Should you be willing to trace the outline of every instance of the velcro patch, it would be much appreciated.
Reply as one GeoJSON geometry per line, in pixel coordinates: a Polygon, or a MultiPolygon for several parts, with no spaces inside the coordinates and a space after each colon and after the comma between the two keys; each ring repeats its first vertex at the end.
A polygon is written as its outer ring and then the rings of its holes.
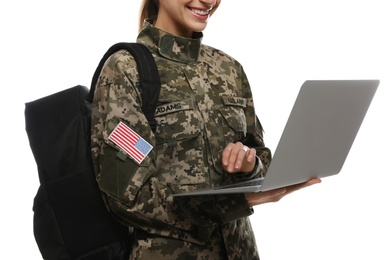
{"type": "Polygon", "coordinates": [[[247,100],[245,98],[239,97],[228,96],[224,96],[222,97],[224,105],[237,106],[239,106],[245,108],[247,100]]]}
{"type": "Polygon", "coordinates": [[[155,116],[160,116],[162,115],[180,111],[191,109],[190,102],[182,101],[176,101],[178,102],[173,102],[158,106],[156,109],[155,116]]]}
{"type": "Polygon", "coordinates": [[[141,163],[153,148],[153,146],[151,145],[133,130],[125,124],[123,122],[119,122],[119,123],[107,139],[111,140],[113,142],[138,163],[141,163]]]}

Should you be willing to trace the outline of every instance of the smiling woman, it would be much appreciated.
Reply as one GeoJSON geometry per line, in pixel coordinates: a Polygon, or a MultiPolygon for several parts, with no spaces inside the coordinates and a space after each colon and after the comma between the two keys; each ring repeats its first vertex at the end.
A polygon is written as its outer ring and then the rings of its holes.
{"type": "Polygon", "coordinates": [[[106,199],[107,205],[121,223],[135,228],[131,254],[131,259],[211,259],[218,260],[259,259],[255,237],[248,217],[254,212],[252,206],[277,201],[293,191],[318,183],[318,179],[296,186],[255,194],[234,194],[210,196],[174,197],[174,194],[191,191],[222,184],[229,184],[262,176],[266,173],[271,159],[271,152],[264,144],[262,127],[255,113],[253,97],[248,80],[241,64],[232,57],[217,49],[202,44],[203,34],[210,17],[220,5],[221,0],[165,0],[155,1],[145,0],[141,9],[142,27],[136,41],[147,46],[154,56],[160,74],[161,88],[156,112],[157,128],[153,133],[141,109],[139,82],[134,58],[127,51],[119,51],[110,57],[103,68],[97,83],[92,112],[92,150],[96,175],[101,190],[106,199]],[[142,163],[125,154],[108,137],[118,123],[127,125],[154,147],[142,163]]]}
{"type": "MultiPolygon", "coordinates": [[[[388,202],[390,175],[388,169],[388,152],[383,152],[383,147],[390,147],[390,125],[387,120],[390,109],[390,38],[388,34],[389,15],[386,1],[329,0],[325,1],[300,0],[260,1],[247,0],[237,1],[222,1],[207,23],[202,44],[222,49],[242,64],[250,81],[257,113],[265,130],[264,140],[271,151],[276,146],[295,97],[305,79],[381,79],[381,85],[356,139],[341,174],[335,178],[325,179],[322,184],[291,195],[276,204],[270,203],[255,207],[250,219],[253,230],[247,229],[243,237],[227,241],[227,247],[236,244],[245,251],[239,259],[245,259],[245,254],[253,249],[240,241],[255,234],[261,257],[267,260],[294,259],[304,260],[347,259],[390,259],[387,237],[390,233],[388,202]]],[[[0,20],[2,25],[1,60],[3,102],[0,103],[2,120],[2,185],[0,198],[3,212],[0,224],[1,259],[42,259],[33,235],[33,202],[39,183],[36,165],[26,136],[24,111],[25,103],[77,84],[89,85],[99,59],[108,46],[119,41],[133,41],[138,33],[138,14],[140,1],[122,0],[93,2],[76,0],[58,1],[37,0],[2,1],[0,20]]],[[[226,136],[226,142],[243,135],[243,131],[235,131],[228,124],[242,130],[238,119],[232,120],[230,111],[238,111],[239,118],[243,119],[242,102],[224,109],[215,106],[212,100],[196,98],[221,86],[230,94],[221,97],[231,103],[230,98],[235,92],[226,87],[244,82],[236,68],[217,56],[209,56],[208,61],[219,66],[207,67],[203,59],[181,61],[186,55],[167,55],[166,49],[156,47],[153,53],[163,72],[161,76],[165,81],[159,106],[160,115],[159,144],[154,150],[165,149],[166,154],[157,156],[153,162],[164,175],[144,183],[133,206],[141,208],[146,204],[145,216],[130,209],[128,214],[148,228],[143,240],[139,231],[139,240],[149,247],[153,231],[159,228],[152,245],[158,245],[166,251],[172,247],[164,238],[172,234],[184,235],[182,241],[189,240],[183,233],[175,232],[175,212],[181,217],[177,222],[188,224],[183,230],[190,229],[200,237],[206,237],[209,233],[202,226],[214,226],[216,234],[228,234],[216,221],[230,222],[236,231],[244,223],[235,216],[224,219],[212,218],[210,224],[195,220],[207,221],[217,210],[222,218],[231,212],[232,206],[239,216],[247,201],[232,199],[230,206],[220,197],[209,198],[211,204],[219,206],[210,209],[211,214],[189,214],[199,201],[173,202],[169,194],[201,185],[205,170],[209,181],[214,177],[224,176],[226,181],[233,175],[223,170],[220,156],[208,157],[207,152],[220,150],[214,142],[206,143],[208,136],[226,136]],[[201,127],[202,121],[216,121],[220,131],[210,133],[201,127]],[[180,100],[169,101],[169,96],[175,97],[174,89],[193,91],[192,95],[182,95],[180,100]],[[198,159],[209,166],[202,168],[185,164],[198,159]],[[170,80],[166,73],[180,73],[179,77],[170,80]],[[165,221],[160,221],[164,211],[172,215],[165,221]],[[196,147],[200,138],[205,140],[203,148],[196,147]],[[187,150],[179,144],[193,145],[187,150]],[[174,62],[178,67],[165,66],[174,62]],[[181,222],[186,213],[187,222],[181,222]],[[175,184],[181,180],[182,186],[175,184]]],[[[136,79],[130,71],[123,71],[123,93],[134,93],[136,79]]],[[[155,13],[150,12],[148,29],[157,18],[158,4],[155,13]]],[[[125,55],[116,65],[132,64],[132,59],[125,55]]],[[[200,1],[164,0],[189,5],[200,1]]],[[[188,51],[178,39],[175,50],[188,51]]],[[[200,52],[206,56],[211,54],[202,47],[200,52]]],[[[190,246],[202,243],[182,242],[190,246]]],[[[176,255],[171,253],[171,259],[181,259],[176,255]]],[[[254,148],[250,143],[244,142],[249,149],[254,148]]],[[[130,188],[124,194],[132,196],[130,188]]]]}

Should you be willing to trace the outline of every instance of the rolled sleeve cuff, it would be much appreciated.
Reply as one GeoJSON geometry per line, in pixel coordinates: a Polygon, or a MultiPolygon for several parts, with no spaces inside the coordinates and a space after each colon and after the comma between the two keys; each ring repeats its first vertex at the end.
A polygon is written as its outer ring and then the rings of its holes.
{"type": "Polygon", "coordinates": [[[234,175],[236,179],[241,180],[247,180],[259,177],[264,177],[263,174],[263,170],[264,168],[262,163],[259,157],[256,154],[255,159],[256,160],[254,169],[250,172],[246,173],[242,172],[237,173],[234,175]]]}

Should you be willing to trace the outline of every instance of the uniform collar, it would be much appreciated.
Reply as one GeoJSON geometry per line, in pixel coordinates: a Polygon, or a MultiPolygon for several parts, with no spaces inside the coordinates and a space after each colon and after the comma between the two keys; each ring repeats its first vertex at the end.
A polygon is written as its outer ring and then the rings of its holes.
{"type": "Polygon", "coordinates": [[[168,33],[153,26],[150,20],[144,22],[143,28],[139,34],[136,41],[145,45],[154,52],[158,53],[162,56],[168,59],[179,62],[184,63],[188,63],[192,62],[197,61],[199,56],[201,47],[201,43],[203,35],[201,32],[197,33],[194,33],[193,38],[188,38],[176,36],[168,33]]]}

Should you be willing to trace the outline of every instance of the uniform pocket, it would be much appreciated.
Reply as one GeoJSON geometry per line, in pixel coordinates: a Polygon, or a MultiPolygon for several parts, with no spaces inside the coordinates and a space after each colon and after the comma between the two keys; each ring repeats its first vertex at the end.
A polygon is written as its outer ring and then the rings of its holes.
{"type": "Polygon", "coordinates": [[[155,135],[156,135],[158,155],[156,159],[156,167],[159,173],[158,178],[164,183],[171,183],[192,184],[205,183],[207,178],[208,173],[204,167],[204,142],[202,137],[199,116],[199,112],[194,108],[194,104],[192,100],[185,100],[181,101],[167,102],[158,106],[155,115],[158,125],[155,135]]]}
{"type": "Polygon", "coordinates": [[[225,137],[230,141],[236,142],[246,136],[247,129],[246,124],[246,117],[243,108],[239,106],[226,106],[222,108],[221,107],[220,112],[224,120],[223,121],[223,127],[224,137],[225,137]]]}
{"type": "Polygon", "coordinates": [[[115,199],[126,205],[130,206],[137,195],[138,192],[151,176],[156,172],[153,164],[145,165],[141,166],[134,161],[128,158],[124,160],[117,157],[118,150],[109,146],[105,146],[104,155],[100,156],[101,174],[99,181],[100,189],[115,199]]]}
{"type": "Polygon", "coordinates": [[[241,104],[231,104],[225,105],[218,110],[217,113],[214,113],[214,119],[217,124],[216,134],[209,137],[212,141],[209,143],[214,144],[211,146],[212,154],[212,159],[215,170],[219,173],[223,173],[221,160],[223,149],[230,143],[234,143],[243,140],[247,133],[246,118],[244,110],[244,106],[240,103],[241,104]]]}
{"type": "Polygon", "coordinates": [[[174,141],[179,141],[193,138],[199,135],[200,131],[200,122],[198,113],[194,109],[194,105],[192,100],[186,100],[182,101],[179,101],[167,103],[158,106],[156,110],[155,117],[157,121],[156,139],[158,144],[167,143],[174,141]]]}

